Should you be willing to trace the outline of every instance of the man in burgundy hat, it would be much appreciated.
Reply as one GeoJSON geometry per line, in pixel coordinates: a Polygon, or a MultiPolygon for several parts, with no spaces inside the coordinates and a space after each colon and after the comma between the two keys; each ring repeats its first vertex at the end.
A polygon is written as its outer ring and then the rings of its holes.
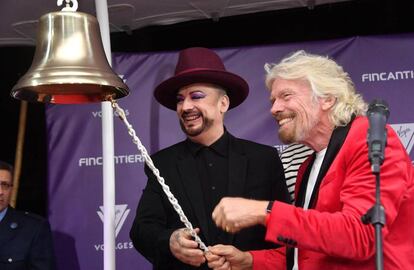
{"type": "MultiPolygon", "coordinates": [[[[224,116],[227,111],[241,104],[247,98],[249,89],[246,81],[239,76],[227,71],[218,55],[211,50],[204,48],[189,48],[180,52],[174,76],[159,84],[154,91],[154,95],[158,102],[177,113],[182,130],[187,136],[186,140],[158,152],[152,156],[153,161],[178,201],[186,215],[206,245],[230,244],[242,250],[252,250],[270,248],[269,244],[264,241],[264,226],[255,226],[236,234],[231,234],[216,227],[211,217],[212,212],[217,203],[225,196],[250,198],[260,200],[277,200],[289,202],[289,196],[284,178],[283,168],[275,148],[236,138],[227,131],[224,125],[224,116]]],[[[203,252],[185,228],[150,170],[146,166],[146,173],[149,179],[140,200],[130,235],[136,249],[152,263],[155,269],[208,269],[203,252]]]]}

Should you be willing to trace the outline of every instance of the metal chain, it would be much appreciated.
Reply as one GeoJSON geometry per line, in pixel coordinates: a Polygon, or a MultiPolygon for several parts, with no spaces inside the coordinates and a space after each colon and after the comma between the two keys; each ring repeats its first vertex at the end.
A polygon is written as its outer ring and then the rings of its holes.
{"type": "Polygon", "coordinates": [[[114,99],[111,99],[112,106],[118,114],[119,118],[123,121],[126,126],[128,130],[129,135],[134,139],[131,139],[141,153],[147,165],[151,170],[156,177],[157,180],[161,186],[168,199],[179,216],[181,221],[184,223],[185,227],[189,230],[191,235],[198,244],[200,248],[205,252],[209,251],[206,245],[205,245],[195,231],[192,225],[186,216],[174,195],[171,192],[169,186],[165,182],[164,178],[160,175],[159,171],[155,166],[153,162],[146,149],[137,136],[135,131],[132,126],[128,121],[125,114],[125,111],[121,108],[119,106],[114,99]]]}

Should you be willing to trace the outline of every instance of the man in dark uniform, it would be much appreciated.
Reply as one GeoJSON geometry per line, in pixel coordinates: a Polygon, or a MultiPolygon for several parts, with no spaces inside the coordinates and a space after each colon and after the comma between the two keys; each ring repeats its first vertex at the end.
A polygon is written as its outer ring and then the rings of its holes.
{"type": "MultiPolygon", "coordinates": [[[[160,151],[152,156],[153,161],[178,201],[183,210],[205,244],[210,245],[221,243],[231,244],[245,250],[269,248],[269,243],[264,242],[264,226],[256,226],[234,235],[217,228],[210,217],[216,204],[225,196],[252,198],[260,200],[278,200],[289,202],[289,197],[284,179],[284,172],[276,148],[237,138],[230,134],[224,126],[224,116],[226,112],[242,103],[248,95],[248,86],[244,79],[227,71],[218,55],[206,48],[189,48],[180,52],[174,76],[163,82],[155,89],[154,96],[163,106],[176,111],[182,130],[187,136],[186,140],[160,151]]],[[[183,225],[151,171],[146,166],[146,173],[149,179],[139,203],[130,235],[136,249],[152,263],[155,269],[207,269],[204,255],[183,225]]]]}
{"type": "Polygon", "coordinates": [[[12,175],[12,166],[0,160],[0,270],[48,270],[55,269],[55,263],[54,256],[51,233],[49,223],[44,219],[39,216],[25,212],[20,212],[9,206],[13,186],[12,175]]]}

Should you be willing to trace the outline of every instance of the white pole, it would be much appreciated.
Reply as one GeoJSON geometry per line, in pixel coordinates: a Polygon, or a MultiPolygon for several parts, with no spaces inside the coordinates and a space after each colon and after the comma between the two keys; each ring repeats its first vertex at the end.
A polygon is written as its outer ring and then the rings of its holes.
{"type": "MultiPolygon", "coordinates": [[[[103,194],[104,216],[104,270],[115,270],[115,189],[115,175],[114,152],[113,115],[113,110],[109,101],[105,101],[101,103],[102,115],[102,135],[103,157],[103,194]]],[[[110,37],[108,13],[107,0],[95,0],[96,11],[101,33],[103,45],[108,62],[111,66],[111,56],[110,37]]]]}

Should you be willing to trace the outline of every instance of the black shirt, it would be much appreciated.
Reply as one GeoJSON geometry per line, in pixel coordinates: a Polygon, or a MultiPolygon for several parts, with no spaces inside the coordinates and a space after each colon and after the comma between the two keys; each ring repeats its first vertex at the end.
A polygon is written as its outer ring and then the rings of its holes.
{"type": "MultiPolygon", "coordinates": [[[[226,130],[223,135],[219,139],[209,146],[206,146],[187,140],[187,144],[196,161],[197,167],[197,172],[200,180],[201,188],[202,188],[206,214],[209,219],[209,235],[211,235],[214,242],[223,240],[217,238],[221,232],[216,226],[211,218],[212,212],[221,199],[228,194],[229,170],[228,166],[229,148],[229,136],[226,130]]],[[[212,245],[216,243],[208,243],[212,245]]]]}

